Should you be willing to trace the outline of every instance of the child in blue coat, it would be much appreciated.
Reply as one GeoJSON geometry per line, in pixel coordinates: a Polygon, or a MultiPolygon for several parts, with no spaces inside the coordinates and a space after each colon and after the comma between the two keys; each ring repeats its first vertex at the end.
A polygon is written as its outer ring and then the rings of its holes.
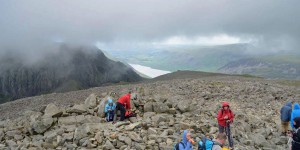
{"type": "Polygon", "coordinates": [[[113,121],[115,113],[114,115],[114,113],[116,106],[116,105],[113,101],[112,99],[109,99],[107,104],[105,106],[105,110],[104,110],[106,118],[106,121],[110,122],[108,121],[113,121]]]}

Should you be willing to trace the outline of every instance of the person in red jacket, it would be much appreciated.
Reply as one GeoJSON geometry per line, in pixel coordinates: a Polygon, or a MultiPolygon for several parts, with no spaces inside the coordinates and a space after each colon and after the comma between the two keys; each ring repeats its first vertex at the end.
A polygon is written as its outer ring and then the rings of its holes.
{"type": "Polygon", "coordinates": [[[219,133],[224,133],[225,127],[226,127],[226,123],[232,123],[234,118],[234,114],[230,108],[229,103],[227,102],[223,102],[222,104],[222,108],[218,111],[218,115],[217,118],[219,126],[219,133]]]}
{"type": "MultiPolygon", "coordinates": [[[[125,119],[125,115],[126,111],[131,111],[131,106],[130,102],[131,98],[131,91],[128,92],[128,93],[124,95],[119,98],[116,104],[115,114],[117,114],[118,109],[120,112],[120,121],[123,121],[125,119]]],[[[113,119],[116,120],[116,117],[113,119]]]]}

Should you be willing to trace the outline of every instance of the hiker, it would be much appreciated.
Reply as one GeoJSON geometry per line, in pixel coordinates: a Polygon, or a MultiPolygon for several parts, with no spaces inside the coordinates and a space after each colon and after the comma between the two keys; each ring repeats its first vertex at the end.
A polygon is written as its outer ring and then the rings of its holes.
{"type": "Polygon", "coordinates": [[[300,105],[297,103],[295,103],[294,106],[294,108],[291,113],[290,124],[291,128],[294,130],[295,129],[294,126],[293,122],[295,121],[293,121],[296,117],[300,117],[300,105]]]}
{"type": "Polygon", "coordinates": [[[281,108],[280,112],[281,124],[282,131],[281,135],[284,136],[286,135],[289,127],[289,123],[291,119],[292,106],[292,102],[288,102],[281,108]]]}
{"type": "MultiPolygon", "coordinates": [[[[132,112],[131,111],[131,106],[130,102],[131,98],[131,91],[128,92],[128,93],[124,95],[119,98],[117,103],[116,104],[115,114],[117,114],[118,109],[120,112],[120,121],[124,121],[125,117],[125,115],[126,111],[132,112]]],[[[116,117],[115,115],[114,122],[115,124],[116,118],[116,117]]]]}
{"type": "Polygon", "coordinates": [[[105,110],[104,110],[106,118],[107,123],[108,122],[113,121],[115,113],[114,114],[116,106],[116,105],[113,101],[112,99],[108,99],[108,101],[106,105],[105,106],[105,110]]]}
{"type": "Polygon", "coordinates": [[[227,148],[222,148],[226,141],[227,137],[225,133],[220,133],[218,134],[216,139],[213,139],[213,137],[209,138],[205,137],[202,138],[201,141],[198,142],[198,150],[223,150],[227,148]]]}
{"type": "Polygon", "coordinates": [[[294,117],[293,124],[295,131],[289,131],[288,136],[292,138],[292,143],[291,150],[299,150],[300,148],[300,129],[299,131],[300,127],[300,117],[296,117],[295,119],[294,117]]]}
{"type": "Polygon", "coordinates": [[[183,138],[182,141],[176,144],[174,150],[193,150],[192,146],[194,142],[195,141],[191,138],[191,134],[188,130],[184,130],[183,134],[183,138]]]}
{"type": "Polygon", "coordinates": [[[217,136],[217,138],[213,140],[213,144],[214,142],[212,149],[213,150],[222,150],[222,148],[226,141],[227,137],[225,133],[219,133],[217,136]]]}
{"type": "MultiPolygon", "coordinates": [[[[218,111],[218,115],[217,118],[219,126],[219,133],[224,133],[224,131],[226,127],[226,123],[232,123],[234,118],[234,114],[233,114],[232,110],[231,110],[228,102],[223,102],[222,104],[222,108],[218,111]]],[[[231,127],[229,126],[228,126],[229,128],[231,127]]]]}

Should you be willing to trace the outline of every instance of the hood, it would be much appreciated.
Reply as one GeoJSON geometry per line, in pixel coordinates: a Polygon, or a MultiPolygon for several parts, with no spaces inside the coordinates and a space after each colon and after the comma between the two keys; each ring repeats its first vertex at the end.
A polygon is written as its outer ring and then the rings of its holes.
{"type": "Polygon", "coordinates": [[[222,107],[227,107],[225,106],[229,107],[229,103],[227,102],[223,102],[222,105],[222,107]]]}
{"type": "Polygon", "coordinates": [[[294,120],[296,123],[296,125],[300,126],[300,117],[296,117],[294,120]]]}
{"type": "Polygon", "coordinates": [[[292,103],[290,102],[288,102],[284,105],[289,107],[292,108],[292,103]]]}
{"type": "Polygon", "coordinates": [[[113,100],[112,99],[108,99],[108,104],[114,103],[113,102],[113,100]]]}
{"type": "Polygon", "coordinates": [[[182,139],[183,143],[187,144],[187,137],[186,136],[188,132],[188,130],[184,130],[183,137],[182,139]]]}
{"type": "Polygon", "coordinates": [[[294,107],[295,111],[296,109],[299,110],[300,109],[300,105],[297,103],[295,103],[294,107]]]}

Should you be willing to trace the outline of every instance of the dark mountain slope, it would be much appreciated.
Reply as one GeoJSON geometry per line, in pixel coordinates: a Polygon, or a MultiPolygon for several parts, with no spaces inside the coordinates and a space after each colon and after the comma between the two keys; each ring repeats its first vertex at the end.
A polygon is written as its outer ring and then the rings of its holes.
{"type": "Polygon", "coordinates": [[[34,63],[28,63],[22,57],[13,55],[4,56],[0,61],[0,103],[15,99],[47,93],[56,92],[62,92],[83,89],[98,86],[109,83],[128,82],[132,82],[141,81],[142,79],[133,69],[120,62],[116,62],[109,59],[105,56],[103,52],[96,48],[92,47],[83,47],[71,48],[63,45],[57,52],[52,52],[42,59],[34,63]]]}

